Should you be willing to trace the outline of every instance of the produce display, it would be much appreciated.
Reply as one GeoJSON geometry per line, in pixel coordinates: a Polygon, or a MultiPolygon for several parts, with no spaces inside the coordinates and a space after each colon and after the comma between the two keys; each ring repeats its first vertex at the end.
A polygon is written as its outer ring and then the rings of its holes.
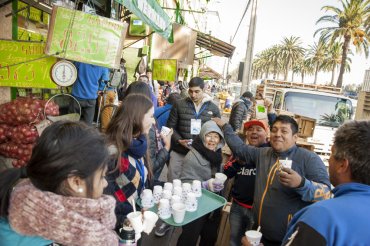
{"type": "Polygon", "coordinates": [[[229,96],[230,98],[230,94],[226,91],[221,91],[223,92],[219,92],[217,95],[218,98],[224,100],[226,100],[229,96]]]}
{"type": "Polygon", "coordinates": [[[38,123],[44,119],[44,107],[45,109],[45,114],[55,116],[59,115],[59,106],[53,102],[49,102],[46,109],[45,105],[47,101],[39,99],[27,98],[17,98],[17,99],[7,103],[0,105],[0,123],[5,123],[9,125],[32,124],[38,123]]]}
{"type": "Polygon", "coordinates": [[[0,124],[0,143],[6,142],[8,140],[7,135],[6,135],[9,128],[8,125],[4,124],[0,124]]]}
{"type": "Polygon", "coordinates": [[[27,164],[31,156],[32,149],[39,135],[36,129],[35,125],[45,119],[46,115],[55,116],[59,116],[59,107],[56,103],[52,102],[47,103],[47,101],[33,98],[17,98],[16,100],[0,105],[0,155],[14,159],[12,163],[14,167],[21,167],[27,164]]]}

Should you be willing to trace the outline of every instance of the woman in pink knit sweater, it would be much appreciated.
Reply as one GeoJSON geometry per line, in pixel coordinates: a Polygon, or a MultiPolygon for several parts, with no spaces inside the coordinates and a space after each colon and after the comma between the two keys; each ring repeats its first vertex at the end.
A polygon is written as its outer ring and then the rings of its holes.
{"type": "Polygon", "coordinates": [[[107,167],[108,152],[104,138],[95,130],[82,123],[65,121],[59,121],[46,128],[34,147],[31,159],[26,167],[19,169],[8,169],[0,174],[0,231],[1,245],[48,245],[55,243],[66,245],[107,245],[111,246],[118,245],[118,238],[113,230],[116,220],[114,212],[115,202],[114,198],[103,194],[103,190],[107,185],[105,178],[107,167]]]}

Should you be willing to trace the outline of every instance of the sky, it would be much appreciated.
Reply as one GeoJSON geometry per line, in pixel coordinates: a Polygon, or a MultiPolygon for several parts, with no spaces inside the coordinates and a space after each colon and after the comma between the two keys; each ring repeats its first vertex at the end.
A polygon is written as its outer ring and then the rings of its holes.
{"type": "MultiPolygon", "coordinates": [[[[320,17],[332,13],[326,13],[321,8],[325,5],[341,7],[340,1],[336,0],[258,0],[257,11],[257,22],[255,39],[254,44],[254,55],[261,51],[281,42],[284,37],[296,36],[301,38],[302,43],[302,47],[306,48],[318,41],[319,35],[313,36],[315,31],[321,26],[315,24],[320,17]]],[[[212,0],[208,9],[218,11],[221,22],[215,17],[208,17],[208,24],[212,31],[212,35],[226,42],[230,42],[230,37],[234,35],[248,0],[212,0]]],[[[245,58],[251,7],[251,3],[232,45],[237,46],[230,64],[230,69],[236,68],[241,60],[245,58]]],[[[361,84],[363,81],[365,70],[370,68],[370,58],[366,59],[364,54],[360,55],[355,53],[352,58],[351,73],[344,73],[344,84],[352,83],[361,84]]],[[[217,70],[222,72],[224,67],[225,59],[219,58],[209,60],[209,65],[217,70]]],[[[318,77],[318,83],[324,84],[330,81],[331,73],[320,73],[318,77]]],[[[307,77],[304,82],[313,82],[313,77],[307,77]]],[[[296,75],[295,81],[300,81],[300,75],[296,75]]],[[[335,82],[337,78],[336,73],[335,82]]]]}

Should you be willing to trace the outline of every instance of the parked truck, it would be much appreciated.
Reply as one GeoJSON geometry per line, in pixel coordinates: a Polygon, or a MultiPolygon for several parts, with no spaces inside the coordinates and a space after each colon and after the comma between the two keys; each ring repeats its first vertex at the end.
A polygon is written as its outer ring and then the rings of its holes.
{"type": "MultiPolygon", "coordinates": [[[[334,134],[337,128],[347,120],[351,119],[354,114],[354,110],[350,99],[342,95],[340,88],[329,86],[306,84],[300,83],[271,80],[266,79],[261,82],[256,91],[256,97],[261,97],[270,99],[273,103],[274,109],[279,113],[287,113],[302,118],[313,119],[314,123],[305,127],[313,127],[310,129],[302,129],[310,134],[301,133],[304,138],[300,140],[314,147],[313,149],[323,160],[326,165],[330,154],[334,134]]],[[[300,125],[301,128],[306,125],[300,125]]]]}

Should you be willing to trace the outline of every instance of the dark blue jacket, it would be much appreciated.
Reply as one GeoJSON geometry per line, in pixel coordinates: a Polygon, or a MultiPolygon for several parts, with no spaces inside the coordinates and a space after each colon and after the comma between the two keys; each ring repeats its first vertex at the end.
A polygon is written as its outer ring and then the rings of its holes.
{"type": "Polygon", "coordinates": [[[288,228],[287,233],[283,242],[284,246],[287,242],[289,237],[299,228],[292,245],[336,245],[340,246],[345,245],[370,245],[370,215],[369,211],[370,205],[370,186],[358,183],[346,183],[338,186],[333,190],[334,198],[329,200],[318,202],[301,210],[295,214],[288,228]]]}
{"type": "Polygon", "coordinates": [[[171,104],[167,104],[163,106],[156,109],[154,115],[157,120],[158,128],[160,131],[162,127],[162,126],[166,126],[168,118],[169,118],[170,113],[172,106],[171,104]]]}

